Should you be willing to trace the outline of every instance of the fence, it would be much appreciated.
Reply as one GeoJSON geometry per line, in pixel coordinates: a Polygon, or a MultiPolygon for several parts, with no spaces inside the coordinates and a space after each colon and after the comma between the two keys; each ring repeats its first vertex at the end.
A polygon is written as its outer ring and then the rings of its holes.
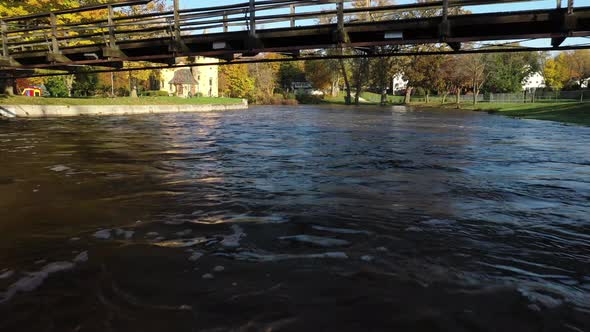
{"type": "MultiPolygon", "coordinates": [[[[477,102],[502,103],[531,103],[554,102],[590,102],[590,90],[558,91],[539,90],[537,91],[528,91],[517,93],[493,93],[479,94],[477,97],[477,102]]],[[[473,102],[474,99],[472,94],[467,95],[461,95],[460,99],[462,103],[466,103],[473,102]]],[[[444,96],[434,95],[429,97],[429,102],[436,103],[442,103],[444,96]]],[[[412,101],[421,102],[425,102],[427,97],[417,95],[412,97],[412,101]]],[[[453,95],[448,95],[446,98],[446,102],[455,102],[457,96],[453,95]]]]}

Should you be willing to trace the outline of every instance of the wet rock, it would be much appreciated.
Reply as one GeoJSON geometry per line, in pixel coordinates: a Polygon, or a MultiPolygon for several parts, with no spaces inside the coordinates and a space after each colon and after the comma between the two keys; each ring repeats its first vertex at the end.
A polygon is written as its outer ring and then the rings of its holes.
{"type": "Polygon", "coordinates": [[[179,310],[186,311],[190,311],[192,310],[192,306],[187,305],[183,305],[179,307],[179,310]]]}
{"type": "Polygon", "coordinates": [[[376,248],[377,251],[382,252],[387,252],[389,251],[388,248],[384,247],[380,247],[376,248]]]}
{"type": "Polygon", "coordinates": [[[82,239],[78,237],[74,237],[70,239],[68,240],[73,242],[75,241],[79,241],[82,239]]]}
{"type": "Polygon", "coordinates": [[[148,237],[156,237],[160,234],[157,232],[150,232],[145,235],[148,237]]]}
{"type": "Polygon", "coordinates": [[[317,246],[324,247],[345,246],[351,244],[348,241],[339,239],[323,237],[308,235],[297,235],[293,236],[289,236],[279,237],[280,240],[298,242],[310,244],[317,246]]]}

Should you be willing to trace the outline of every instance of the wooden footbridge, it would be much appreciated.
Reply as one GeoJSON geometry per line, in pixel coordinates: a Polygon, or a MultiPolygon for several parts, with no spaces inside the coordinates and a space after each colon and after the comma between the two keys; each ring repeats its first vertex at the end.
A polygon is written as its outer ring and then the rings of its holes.
{"type": "MultiPolygon", "coordinates": [[[[531,0],[446,0],[382,6],[352,6],[350,0],[251,0],[239,4],[181,10],[178,0],[174,0],[174,8],[167,11],[128,15],[124,8],[148,4],[150,0],[132,0],[18,17],[0,17],[1,36],[0,71],[6,74],[31,73],[36,69],[55,69],[73,71],[83,66],[121,67],[122,61],[143,61],[161,64],[172,65],[177,57],[190,56],[204,56],[227,60],[249,57],[264,52],[274,52],[296,57],[303,56],[302,50],[326,49],[348,47],[369,51],[376,46],[390,45],[447,44],[449,53],[459,53],[476,51],[471,47],[465,47],[465,43],[488,41],[509,41],[527,39],[550,38],[553,50],[568,49],[561,44],[568,37],[590,37],[590,7],[576,6],[573,0],[568,0],[567,6],[548,9],[474,14],[462,9],[471,9],[483,5],[526,2],[531,0]],[[96,19],[73,24],[61,19],[67,14],[74,14],[89,11],[97,13],[96,19]]],[[[509,47],[488,47],[479,51],[509,50],[509,47]]]]}

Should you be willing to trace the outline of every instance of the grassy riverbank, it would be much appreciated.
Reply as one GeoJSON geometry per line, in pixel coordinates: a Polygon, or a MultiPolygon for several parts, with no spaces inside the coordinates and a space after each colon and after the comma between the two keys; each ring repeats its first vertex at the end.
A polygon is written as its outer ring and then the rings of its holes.
{"type": "MultiPolygon", "coordinates": [[[[563,102],[535,103],[489,103],[485,102],[475,105],[465,102],[460,105],[460,108],[465,110],[486,111],[491,113],[513,117],[528,119],[534,119],[585,125],[590,126],[590,103],[563,102]]],[[[409,106],[434,108],[439,109],[454,109],[458,106],[454,103],[442,104],[434,102],[427,104],[423,102],[413,102],[409,106]]],[[[361,94],[361,105],[379,105],[381,96],[374,93],[366,92],[361,94]]],[[[332,97],[326,96],[323,101],[324,103],[335,104],[344,104],[344,94],[340,94],[338,97],[332,97]]],[[[403,96],[388,96],[388,105],[403,104],[403,96]]]]}
{"type": "Polygon", "coordinates": [[[218,105],[227,105],[240,104],[242,99],[230,98],[221,98],[203,97],[191,98],[169,97],[146,97],[132,98],[128,97],[110,98],[52,98],[16,96],[12,97],[0,96],[0,105],[51,105],[74,106],[115,105],[205,105],[209,104],[218,105]]]}
{"type": "MultiPolygon", "coordinates": [[[[552,121],[567,123],[580,124],[590,126],[590,103],[562,102],[564,103],[532,103],[524,104],[482,103],[475,105],[466,103],[461,105],[461,109],[479,111],[486,111],[495,114],[527,119],[532,119],[552,121]]],[[[418,103],[411,104],[418,107],[447,108],[457,108],[456,104],[447,104],[443,105],[432,103],[430,104],[418,103]]]]}

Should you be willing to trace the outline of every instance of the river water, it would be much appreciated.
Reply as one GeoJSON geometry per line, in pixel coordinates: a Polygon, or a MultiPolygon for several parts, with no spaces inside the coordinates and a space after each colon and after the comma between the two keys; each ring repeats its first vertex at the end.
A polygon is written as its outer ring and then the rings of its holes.
{"type": "Polygon", "coordinates": [[[258,107],[236,112],[6,121],[0,123],[0,331],[544,331],[590,331],[590,128],[461,111],[319,107],[258,107]]]}

